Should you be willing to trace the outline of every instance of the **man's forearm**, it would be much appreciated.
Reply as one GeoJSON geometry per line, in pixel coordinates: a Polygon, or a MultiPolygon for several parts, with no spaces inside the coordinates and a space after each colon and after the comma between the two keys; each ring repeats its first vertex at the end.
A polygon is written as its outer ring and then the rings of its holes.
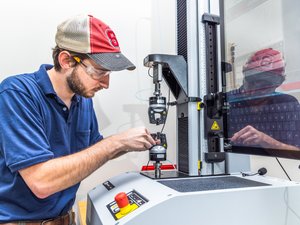
{"type": "Polygon", "coordinates": [[[279,141],[265,134],[264,133],[264,137],[263,139],[265,144],[262,145],[262,147],[277,149],[282,150],[300,150],[298,147],[286,144],[279,141]]]}
{"type": "Polygon", "coordinates": [[[29,187],[38,198],[45,198],[52,194],[72,186],[81,181],[116,155],[122,153],[122,146],[116,141],[114,141],[114,136],[107,138],[86,149],[74,154],[54,159],[41,163],[32,166],[20,171],[20,173],[29,187]]]}
{"type": "Polygon", "coordinates": [[[300,150],[300,148],[295,146],[290,145],[282,143],[281,144],[279,148],[278,146],[278,149],[285,150],[294,150],[295,151],[300,150]]]}

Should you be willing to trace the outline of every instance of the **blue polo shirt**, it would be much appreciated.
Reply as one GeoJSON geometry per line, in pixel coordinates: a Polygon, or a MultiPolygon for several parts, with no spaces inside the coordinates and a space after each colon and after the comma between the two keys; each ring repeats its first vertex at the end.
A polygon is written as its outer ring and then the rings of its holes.
{"type": "Polygon", "coordinates": [[[55,158],[75,153],[97,142],[103,138],[98,131],[98,125],[93,107],[92,100],[76,95],[72,99],[70,110],[56,94],[46,71],[53,67],[50,65],[42,65],[38,71],[33,73],[13,76],[6,79],[0,84],[0,187],[0,223],[4,222],[20,220],[37,220],[51,218],[61,215],[70,210],[74,202],[79,183],[65,190],[56,193],[44,199],[40,199],[35,196],[27,186],[18,172],[21,169],[55,158]]]}

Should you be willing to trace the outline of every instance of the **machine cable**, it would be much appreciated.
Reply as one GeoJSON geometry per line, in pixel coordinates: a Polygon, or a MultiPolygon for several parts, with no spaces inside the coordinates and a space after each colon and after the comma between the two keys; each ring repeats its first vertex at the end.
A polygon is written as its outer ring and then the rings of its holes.
{"type": "Polygon", "coordinates": [[[291,181],[291,179],[286,171],[277,157],[275,157],[278,163],[282,169],[289,180],[291,181]]]}
{"type": "Polygon", "coordinates": [[[170,101],[170,90],[169,88],[168,95],[168,100],[167,104],[166,117],[165,122],[163,124],[161,131],[162,134],[165,127],[166,122],[168,117],[169,108],[170,104],[169,105],[170,101]]]}
{"type": "Polygon", "coordinates": [[[261,175],[262,176],[266,174],[267,173],[267,169],[264,167],[260,168],[257,172],[258,173],[252,173],[252,174],[241,172],[241,173],[243,177],[248,176],[261,175]]]}
{"type": "Polygon", "coordinates": [[[153,78],[153,77],[150,73],[151,67],[148,68],[148,73],[149,77],[153,78]]]}

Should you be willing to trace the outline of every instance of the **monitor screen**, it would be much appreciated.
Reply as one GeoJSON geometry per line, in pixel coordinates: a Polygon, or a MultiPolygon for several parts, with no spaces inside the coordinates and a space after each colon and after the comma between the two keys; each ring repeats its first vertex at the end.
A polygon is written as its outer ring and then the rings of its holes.
{"type": "Polygon", "coordinates": [[[261,1],[238,1],[223,1],[222,12],[223,22],[222,26],[223,42],[222,57],[224,61],[231,65],[231,69],[224,73],[226,82],[225,95],[228,106],[228,110],[224,118],[225,140],[225,149],[230,152],[300,159],[300,106],[299,102],[300,96],[300,42],[296,37],[298,33],[296,26],[289,26],[296,20],[300,20],[300,15],[297,11],[295,4],[300,7],[300,3],[296,1],[289,2],[277,0],[261,1]]]}

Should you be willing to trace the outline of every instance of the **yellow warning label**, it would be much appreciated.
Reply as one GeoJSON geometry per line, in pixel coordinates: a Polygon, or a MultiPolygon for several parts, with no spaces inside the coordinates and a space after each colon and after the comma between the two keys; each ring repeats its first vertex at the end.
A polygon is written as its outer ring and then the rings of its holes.
{"type": "Polygon", "coordinates": [[[211,127],[211,130],[220,130],[220,126],[218,125],[217,121],[214,121],[211,127]]]}
{"type": "Polygon", "coordinates": [[[134,203],[129,206],[130,207],[130,211],[129,209],[128,213],[124,214],[120,213],[122,212],[120,211],[114,215],[117,217],[115,218],[119,219],[127,215],[129,212],[133,211],[138,208],[138,205],[134,203]]]}
{"type": "Polygon", "coordinates": [[[198,170],[202,169],[201,168],[201,162],[202,161],[198,160],[198,170]]]}

